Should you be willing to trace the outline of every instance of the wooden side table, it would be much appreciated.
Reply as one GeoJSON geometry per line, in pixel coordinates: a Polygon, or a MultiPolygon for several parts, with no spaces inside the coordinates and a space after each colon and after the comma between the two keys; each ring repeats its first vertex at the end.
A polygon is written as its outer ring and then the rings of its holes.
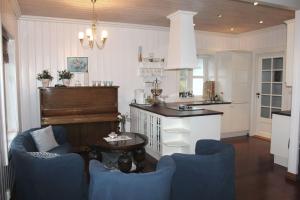
{"type": "Polygon", "coordinates": [[[138,133],[124,132],[126,133],[121,133],[118,135],[122,135],[127,136],[131,138],[130,140],[126,140],[113,142],[108,142],[103,139],[104,138],[100,138],[92,145],[92,149],[96,150],[96,152],[104,152],[121,153],[121,154],[118,159],[118,167],[121,171],[126,173],[130,172],[130,170],[132,166],[132,162],[136,162],[135,163],[137,167],[136,171],[139,172],[144,168],[145,153],[145,148],[143,148],[147,145],[148,141],[148,140],[147,136],[138,133]],[[130,153],[132,153],[133,157],[133,161],[129,154],[130,153]]]}

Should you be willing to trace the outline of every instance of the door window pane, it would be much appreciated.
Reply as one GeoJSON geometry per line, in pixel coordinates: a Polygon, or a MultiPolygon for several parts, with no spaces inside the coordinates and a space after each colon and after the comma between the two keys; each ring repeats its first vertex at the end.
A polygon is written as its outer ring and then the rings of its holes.
{"type": "Polygon", "coordinates": [[[270,108],[262,107],[261,108],[261,117],[266,118],[270,118],[270,108]]]}
{"type": "Polygon", "coordinates": [[[281,102],[282,104],[281,97],[282,96],[273,96],[272,99],[272,107],[282,108],[281,107],[281,102]]]}
{"type": "Polygon", "coordinates": [[[273,69],[275,70],[279,69],[283,69],[283,58],[281,57],[277,58],[274,58],[273,61],[273,69]]]}
{"type": "Polygon", "coordinates": [[[262,62],[262,70],[271,70],[271,60],[272,62],[271,58],[267,58],[269,59],[263,59],[262,62]]]}
{"type": "Polygon", "coordinates": [[[270,100],[271,100],[270,96],[266,95],[262,95],[261,98],[261,104],[262,106],[266,106],[269,107],[270,105],[270,100]]]}
{"type": "Polygon", "coordinates": [[[277,95],[282,95],[282,84],[280,83],[273,83],[272,90],[272,94],[277,95]]]}
{"type": "Polygon", "coordinates": [[[273,74],[273,82],[282,82],[282,76],[283,72],[281,71],[274,71],[273,74]]]}
{"type": "Polygon", "coordinates": [[[269,83],[263,83],[262,86],[262,94],[271,94],[271,84],[269,83]]]}
{"type": "Polygon", "coordinates": [[[263,71],[262,74],[262,82],[271,82],[271,71],[263,71]]]}

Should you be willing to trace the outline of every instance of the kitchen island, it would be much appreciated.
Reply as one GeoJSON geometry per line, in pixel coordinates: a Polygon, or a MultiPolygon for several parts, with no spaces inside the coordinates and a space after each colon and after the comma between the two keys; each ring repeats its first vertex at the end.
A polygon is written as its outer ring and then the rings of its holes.
{"type": "Polygon", "coordinates": [[[175,106],[169,106],[168,104],[164,104],[155,106],[140,105],[136,104],[131,104],[130,106],[131,132],[135,132],[145,134],[149,139],[148,145],[146,147],[146,152],[157,159],[164,155],[169,155],[175,153],[194,153],[197,140],[202,139],[211,139],[220,140],[221,136],[221,120],[222,112],[198,108],[187,110],[171,109],[175,106]]]}

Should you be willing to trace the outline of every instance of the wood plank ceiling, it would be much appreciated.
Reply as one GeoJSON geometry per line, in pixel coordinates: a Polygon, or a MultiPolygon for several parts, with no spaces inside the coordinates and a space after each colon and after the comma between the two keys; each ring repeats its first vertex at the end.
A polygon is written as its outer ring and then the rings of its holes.
{"type": "MultiPolygon", "coordinates": [[[[227,33],[241,33],[260,29],[281,24],[286,20],[294,18],[294,11],[277,8],[261,5],[255,6],[251,3],[237,0],[97,0],[95,8],[99,21],[105,21],[161,26],[169,26],[169,20],[165,17],[169,14],[179,9],[198,12],[194,19],[196,29],[200,30],[227,33]],[[217,16],[222,14],[222,18],[217,16]],[[263,23],[258,23],[263,19],[263,23]]],[[[92,17],[90,0],[18,0],[23,15],[27,15],[53,17],[80,19],[91,19],[92,17]]]]}

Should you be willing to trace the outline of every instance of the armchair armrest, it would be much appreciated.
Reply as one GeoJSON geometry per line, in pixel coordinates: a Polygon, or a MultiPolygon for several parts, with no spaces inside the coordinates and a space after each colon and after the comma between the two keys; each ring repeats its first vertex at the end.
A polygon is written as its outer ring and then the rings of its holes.
{"type": "Polygon", "coordinates": [[[71,153],[48,158],[43,158],[35,157],[26,152],[14,151],[13,156],[14,165],[16,173],[16,177],[17,199],[32,200],[42,199],[45,200],[57,199],[74,200],[82,200],[86,194],[86,186],[84,174],[84,162],[80,155],[71,153]]]}

